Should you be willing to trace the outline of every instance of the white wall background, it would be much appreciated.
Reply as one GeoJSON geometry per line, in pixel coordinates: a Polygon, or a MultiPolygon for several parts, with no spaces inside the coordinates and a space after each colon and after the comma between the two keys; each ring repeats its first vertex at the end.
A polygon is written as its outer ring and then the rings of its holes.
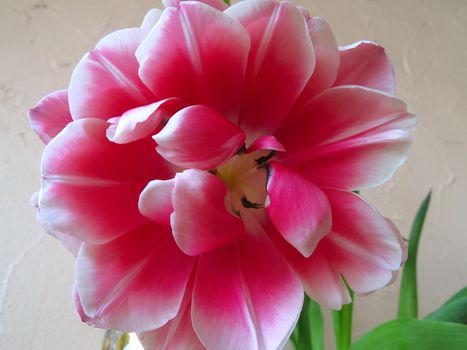
{"type": "MultiPolygon", "coordinates": [[[[55,240],[45,235],[35,221],[29,198],[39,185],[39,161],[43,146],[29,129],[25,115],[28,109],[50,91],[66,87],[72,69],[84,52],[91,49],[99,38],[112,30],[138,24],[147,10],[159,4],[155,0],[0,0],[0,295],[0,348],[13,350],[78,349],[100,349],[103,332],[81,324],[72,307],[73,259],[55,240]]],[[[467,246],[467,92],[467,0],[302,0],[301,4],[309,8],[313,14],[325,17],[334,28],[339,44],[345,44],[362,39],[376,40],[386,47],[394,62],[398,83],[398,93],[421,118],[416,134],[417,140],[408,161],[391,182],[376,190],[364,194],[407,234],[417,207],[429,188],[433,188],[434,196],[420,250],[419,282],[421,298],[421,313],[426,314],[454,292],[467,284],[466,254],[467,246]]],[[[397,303],[397,284],[367,297],[356,299],[355,336],[394,316],[397,303]]]]}

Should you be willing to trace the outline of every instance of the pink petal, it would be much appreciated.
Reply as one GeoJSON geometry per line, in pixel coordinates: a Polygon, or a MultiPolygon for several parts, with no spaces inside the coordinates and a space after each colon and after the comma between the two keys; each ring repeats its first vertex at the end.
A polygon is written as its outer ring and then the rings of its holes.
{"type": "Polygon", "coordinates": [[[336,78],[340,59],[336,40],[330,26],[324,19],[317,17],[310,17],[307,21],[309,32],[313,43],[316,60],[316,66],[312,76],[311,76],[297,102],[296,106],[303,104],[316,95],[332,86],[336,78]]]}
{"type": "Polygon", "coordinates": [[[144,348],[148,350],[154,350],[158,349],[165,350],[205,350],[205,348],[199,339],[192,326],[191,313],[191,306],[192,288],[187,288],[186,293],[176,317],[169,321],[167,324],[160,328],[152,331],[139,334],[138,336],[144,348]]]}
{"type": "Polygon", "coordinates": [[[62,90],[51,93],[40,100],[36,107],[30,110],[28,116],[31,127],[36,133],[42,141],[46,144],[52,139],[72,120],[69,108],[67,90],[62,90]]]}
{"type": "Polygon", "coordinates": [[[361,41],[345,47],[340,48],[340,64],[336,80],[334,86],[343,85],[359,85],[364,86],[385,92],[392,95],[395,95],[395,79],[392,65],[387,56],[384,48],[372,42],[365,41],[361,41]]]}
{"type": "Polygon", "coordinates": [[[305,256],[309,257],[316,247],[318,243],[331,230],[331,213],[329,203],[325,194],[316,186],[303,178],[291,170],[275,162],[271,162],[267,188],[269,199],[267,206],[266,206],[269,217],[284,238],[293,246],[305,256]]]}
{"type": "Polygon", "coordinates": [[[170,215],[173,213],[172,194],[175,184],[175,179],[171,179],[169,180],[155,180],[150,182],[142,192],[139,199],[139,209],[142,215],[155,222],[163,225],[170,226],[170,215]]]}
{"type": "MultiPolygon", "coordinates": [[[[220,0],[200,0],[199,2],[209,5],[216,9],[220,11],[223,11],[228,7],[224,1],[220,0]]],[[[180,8],[180,4],[184,1],[188,1],[186,0],[162,0],[162,2],[165,8],[171,7],[180,8]]]]}
{"type": "Polygon", "coordinates": [[[150,180],[155,178],[164,179],[171,178],[173,173],[164,160],[154,152],[154,146],[146,140],[123,145],[114,144],[105,137],[107,123],[98,119],[85,119],[70,123],[60,134],[47,145],[42,158],[42,186],[38,204],[40,219],[47,231],[72,235],[78,239],[94,243],[105,243],[135,228],[147,221],[138,211],[139,194],[150,180]]]}
{"type": "Polygon", "coordinates": [[[201,256],[197,273],[193,295],[192,316],[194,329],[207,348],[231,350],[240,349],[280,349],[287,341],[297,321],[303,301],[303,289],[285,262],[266,237],[261,233],[246,236],[235,243],[201,256]]]}
{"type": "Polygon", "coordinates": [[[397,230],[382,217],[375,208],[353,193],[333,190],[325,190],[330,202],[333,216],[333,226],[331,232],[319,244],[315,251],[309,258],[305,258],[299,254],[291,247],[279,242],[279,246],[304,284],[307,293],[315,300],[333,309],[339,309],[343,303],[351,302],[340,275],[344,277],[352,289],[358,293],[368,293],[384,287],[392,280],[393,273],[400,268],[404,254],[399,241],[397,230]]]}
{"type": "Polygon", "coordinates": [[[154,9],[149,10],[145,16],[142,23],[140,27],[144,32],[147,35],[152,29],[156,24],[160,18],[162,14],[162,10],[161,10],[157,8],[152,8],[154,9]]]}
{"type": "Polygon", "coordinates": [[[249,47],[249,40],[248,35],[240,25],[223,13],[201,2],[181,1],[179,9],[172,7],[167,8],[154,29],[138,49],[136,55],[140,65],[139,73],[144,83],[160,98],[167,98],[176,96],[186,101],[190,104],[206,104],[232,120],[236,118],[240,104],[249,47]]]}
{"type": "Polygon", "coordinates": [[[284,146],[273,136],[271,135],[266,135],[268,136],[263,136],[257,139],[248,147],[247,152],[248,153],[252,153],[256,151],[263,150],[271,150],[284,152],[285,150],[284,146]]]}
{"type": "Polygon", "coordinates": [[[251,48],[248,60],[248,66],[242,111],[240,117],[239,124],[246,132],[249,140],[253,140],[261,136],[273,134],[287,114],[309,79],[314,69],[315,61],[312,44],[303,15],[295,6],[287,2],[280,3],[267,0],[247,0],[236,3],[224,11],[243,25],[250,35],[251,39],[251,48]]]}
{"type": "Polygon", "coordinates": [[[157,100],[139,79],[138,72],[139,66],[135,56],[135,51],[145,37],[145,30],[138,28],[130,28],[114,32],[101,39],[94,50],[84,56],[75,69],[72,75],[69,87],[70,108],[73,119],[92,118],[108,119],[111,117],[118,116],[130,109],[148,104],[157,100]]]}
{"type": "Polygon", "coordinates": [[[176,316],[181,304],[187,283],[195,265],[195,260],[183,254],[174,243],[169,229],[153,224],[146,224],[106,244],[98,245],[84,244],[79,252],[76,263],[76,287],[84,313],[89,318],[88,323],[97,327],[129,331],[148,331],[162,326],[168,321],[176,316]]]}
{"type": "Polygon", "coordinates": [[[108,121],[111,123],[107,131],[107,137],[113,142],[122,144],[132,142],[145,137],[154,132],[160,125],[160,124],[169,119],[171,115],[184,106],[184,104],[179,98],[172,98],[163,100],[144,106],[134,108],[125,112],[121,117],[113,118],[108,121]]]}
{"type": "Polygon", "coordinates": [[[175,175],[175,186],[172,194],[174,211],[171,216],[171,224],[175,240],[182,251],[189,255],[198,255],[226,244],[236,239],[244,234],[244,228],[241,219],[228,212],[225,205],[228,190],[227,186],[221,179],[210,173],[198,170],[191,169],[175,175]]]}
{"type": "Polygon", "coordinates": [[[387,180],[404,160],[411,140],[409,133],[413,128],[415,120],[414,116],[406,112],[406,106],[402,101],[377,91],[357,86],[344,86],[330,89],[317,96],[296,110],[277,132],[276,136],[288,151],[278,156],[286,164],[297,168],[312,181],[325,186],[352,189],[374,186],[387,180]],[[347,176],[340,176],[343,172],[347,176]],[[310,174],[316,170],[316,174],[310,174]]]}
{"type": "Polygon", "coordinates": [[[180,167],[186,168],[209,169],[215,168],[238,152],[241,148],[245,141],[245,136],[242,130],[221,115],[208,107],[200,105],[188,107],[178,112],[169,120],[167,124],[154,138],[158,144],[157,151],[168,161],[180,167]]]}

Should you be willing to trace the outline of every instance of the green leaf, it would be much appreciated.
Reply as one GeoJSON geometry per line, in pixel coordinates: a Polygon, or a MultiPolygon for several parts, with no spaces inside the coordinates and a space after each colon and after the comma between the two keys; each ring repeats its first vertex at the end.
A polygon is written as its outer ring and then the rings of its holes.
{"type": "Polygon", "coordinates": [[[230,0],[224,0],[224,3],[228,5],[229,7],[230,5],[230,0]]]}
{"type": "Polygon", "coordinates": [[[467,287],[458,292],[442,305],[442,306],[425,317],[425,319],[429,320],[433,320],[451,322],[467,324],[467,287]]]}
{"type": "Polygon", "coordinates": [[[349,292],[352,299],[352,303],[343,305],[341,310],[332,310],[332,317],[334,329],[336,345],[336,350],[347,350],[351,344],[352,338],[352,326],[353,304],[354,294],[352,290],[347,286],[349,292]]]}
{"type": "Polygon", "coordinates": [[[467,326],[454,323],[427,320],[409,319],[397,319],[392,321],[385,323],[364,335],[355,343],[351,346],[350,350],[448,350],[463,350],[467,349],[467,326]]]}
{"type": "Polygon", "coordinates": [[[413,222],[410,235],[408,247],[408,258],[404,266],[400,289],[398,313],[398,317],[401,318],[411,317],[418,318],[417,280],[416,271],[416,264],[418,247],[421,234],[424,223],[431,198],[431,190],[422,203],[413,222]]]}
{"type": "Polygon", "coordinates": [[[297,350],[324,350],[324,322],[322,312],[319,304],[310,299],[306,294],[305,297],[299,320],[295,329],[291,336],[291,340],[297,350]]]}

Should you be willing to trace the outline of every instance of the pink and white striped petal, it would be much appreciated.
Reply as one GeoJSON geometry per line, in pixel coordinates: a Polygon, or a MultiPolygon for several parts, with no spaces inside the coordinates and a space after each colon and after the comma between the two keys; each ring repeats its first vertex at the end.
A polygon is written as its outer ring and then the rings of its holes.
{"type": "Polygon", "coordinates": [[[184,107],[185,105],[179,98],[171,98],[163,100],[144,106],[137,107],[125,112],[121,117],[112,118],[107,121],[111,124],[107,130],[107,136],[110,141],[121,144],[135,141],[148,136],[156,131],[163,122],[168,120],[176,111],[184,107]]]}
{"type": "Polygon", "coordinates": [[[367,87],[382,91],[392,95],[395,95],[395,78],[392,65],[383,47],[375,43],[367,41],[362,41],[346,46],[340,48],[340,64],[337,76],[333,86],[346,85],[358,85],[367,87]]]}
{"type": "Polygon", "coordinates": [[[307,22],[308,28],[313,44],[316,60],[316,66],[312,75],[307,83],[295,106],[299,106],[305,103],[318,94],[332,86],[336,78],[340,60],[338,46],[332,30],[327,21],[319,17],[308,17],[307,22]]]}
{"type": "Polygon", "coordinates": [[[237,3],[228,8],[225,13],[241,23],[248,32],[251,39],[251,48],[248,59],[248,65],[242,111],[238,125],[245,129],[249,142],[261,136],[273,134],[287,114],[311,76],[315,66],[315,58],[311,41],[303,14],[293,5],[287,2],[280,2],[265,0],[246,0],[237,3]]]}
{"type": "Polygon", "coordinates": [[[245,136],[242,130],[237,126],[209,107],[198,105],[185,108],[178,112],[169,120],[167,124],[154,138],[158,144],[157,149],[158,153],[168,161],[182,168],[213,169],[218,166],[238,152],[244,144],[245,140],[245,136]]]}
{"type": "MultiPolygon", "coordinates": [[[[210,6],[220,11],[224,11],[228,6],[227,5],[224,1],[220,0],[200,0],[198,1],[210,6]]],[[[180,8],[180,4],[184,1],[190,1],[188,0],[162,0],[162,2],[165,8],[171,7],[180,8]]],[[[199,0],[193,0],[193,1],[197,1],[199,0]]]]}
{"type": "Polygon", "coordinates": [[[149,181],[154,178],[165,179],[173,177],[173,172],[169,166],[154,150],[154,146],[145,140],[124,145],[120,145],[110,142],[105,136],[107,125],[105,121],[97,119],[84,119],[71,123],[47,145],[42,158],[42,186],[38,201],[40,221],[44,223],[47,231],[72,235],[76,238],[90,243],[105,243],[137,227],[148,220],[138,212],[138,203],[139,195],[149,181]]]}
{"type": "Polygon", "coordinates": [[[311,255],[318,243],[331,230],[331,212],[328,200],[326,196],[317,186],[303,178],[292,170],[285,167],[275,162],[271,162],[267,186],[268,198],[266,206],[269,217],[283,237],[302,254],[307,257],[311,255]]]}
{"type": "Polygon", "coordinates": [[[172,196],[175,183],[175,179],[171,179],[169,180],[153,180],[144,189],[140,196],[138,206],[142,215],[155,222],[163,225],[170,226],[170,216],[174,210],[172,200],[172,196]]]}
{"type": "Polygon", "coordinates": [[[227,185],[217,176],[201,170],[189,169],[181,173],[177,173],[175,177],[175,184],[172,195],[174,211],[171,216],[171,226],[175,240],[182,251],[189,255],[198,255],[220,247],[242,236],[244,232],[243,221],[226,209],[228,190],[227,185]]]}
{"type": "Polygon", "coordinates": [[[183,1],[178,4],[180,8],[170,7],[166,9],[156,26],[136,52],[136,56],[140,65],[139,74],[142,80],[156,96],[163,99],[176,96],[191,104],[205,104],[234,121],[239,111],[248,53],[250,45],[248,35],[242,26],[223,13],[201,2],[183,1]]]}
{"type": "Polygon", "coordinates": [[[168,228],[154,224],[146,224],[108,243],[99,245],[83,244],[76,261],[76,288],[87,323],[103,328],[141,332],[151,330],[162,326],[177,315],[190,277],[195,266],[196,260],[183,254],[175,244],[168,228]]]}
{"type": "Polygon", "coordinates": [[[34,108],[30,110],[28,116],[31,127],[45,144],[49,143],[66,125],[72,121],[69,107],[67,90],[61,90],[52,93],[42,98],[34,108]]]}
{"type": "Polygon", "coordinates": [[[138,75],[139,66],[135,56],[135,51],[146,36],[145,30],[140,28],[130,28],[114,32],[101,39],[94,50],[84,56],[75,68],[72,75],[68,91],[71,112],[73,119],[92,118],[97,118],[106,120],[112,117],[119,116],[128,110],[140,106],[147,105],[157,100],[141,81],[138,75]]]}
{"type": "Polygon", "coordinates": [[[249,235],[230,245],[201,256],[197,273],[193,295],[192,316],[194,328],[203,343],[210,349],[237,350],[281,349],[287,341],[298,319],[303,301],[303,288],[284,260],[265,235],[259,232],[255,235],[249,235]]]}

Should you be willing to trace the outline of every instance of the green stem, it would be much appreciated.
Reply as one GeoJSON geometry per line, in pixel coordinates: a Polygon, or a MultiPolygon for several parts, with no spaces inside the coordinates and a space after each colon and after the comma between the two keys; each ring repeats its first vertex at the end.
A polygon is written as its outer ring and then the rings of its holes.
{"type": "Polygon", "coordinates": [[[230,0],[224,0],[224,4],[225,2],[229,7],[231,3],[230,4],[230,0]]]}
{"type": "Polygon", "coordinates": [[[353,301],[354,295],[353,291],[349,288],[348,289],[353,302],[350,303],[342,306],[341,310],[332,310],[332,316],[337,350],[346,350],[350,347],[352,339],[352,327],[353,305],[354,301],[353,301]]]}

